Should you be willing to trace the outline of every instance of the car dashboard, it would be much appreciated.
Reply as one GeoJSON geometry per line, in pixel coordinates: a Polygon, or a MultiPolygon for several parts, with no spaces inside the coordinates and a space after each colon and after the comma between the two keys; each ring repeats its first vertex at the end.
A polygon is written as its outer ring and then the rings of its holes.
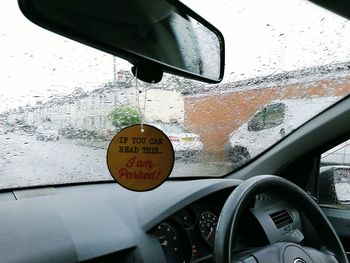
{"type": "MultiPolygon", "coordinates": [[[[211,262],[215,237],[215,230],[221,210],[229,194],[240,184],[241,180],[223,179],[201,179],[203,180],[168,181],[157,189],[147,192],[135,192],[129,191],[113,183],[109,183],[37,188],[0,193],[0,248],[1,262],[106,262],[110,261],[121,262],[211,262]]],[[[259,194],[242,218],[237,234],[234,238],[234,249],[240,252],[252,247],[280,241],[302,242],[303,232],[299,214],[292,206],[266,194],[259,194]]]]}
{"type": "MultiPolygon", "coordinates": [[[[215,239],[215,234],[218,222],[219,216],[226,200],[233,189],[228,188],[211,194],[178,211],[155,227],[153,234],[157,236],[167,262],[212,262],[215,239]]],[[[239,225],[238,230],[234,238],[233,249],[236,253],[244,253],[252,248],[267,245],[276,242],[289,242],[300,243],[304,240],[304,236],[299,212],[294,207],[282,200],[276,197],[266,193],[258,194],[242,216],[239,225]]]]}

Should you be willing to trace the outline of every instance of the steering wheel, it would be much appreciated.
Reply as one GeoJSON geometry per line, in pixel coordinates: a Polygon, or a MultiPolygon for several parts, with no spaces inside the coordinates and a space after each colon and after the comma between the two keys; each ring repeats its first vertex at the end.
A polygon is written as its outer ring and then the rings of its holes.
{"type": "Polygon", "coordinates": [[[249,179],[241,183],[230,195],[225,203],[219,218],[215,239],[214,254],[214,262],[219,263],[243,262],[250,263],[328,263],[334,262],[347,263],[348,261],[344,249],[336,233],[318,205],[307,193],[297,186],[287,180],[280,177],[269,175],[261,175],[249,179]],[[294,205],[295,208],[306,216],[317,231],[320,239],[323,245],[322,249],[318,249],[288,242],[278,242],[253,250],[247,254],[232,254],[232,246],[233,238],[236,234],[238,222],[243,212],[247,207],[248,204],[257,194],[266,192],[280,197],[294,205]]]}

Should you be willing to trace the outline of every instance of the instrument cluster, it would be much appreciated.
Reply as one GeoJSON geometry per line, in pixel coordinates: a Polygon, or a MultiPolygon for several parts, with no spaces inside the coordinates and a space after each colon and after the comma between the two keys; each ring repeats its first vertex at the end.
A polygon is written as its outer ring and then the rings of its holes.
{"type": "MultiPolygon", "coordinates": [[[[210,195],[192,204],[177,212],[156,226],[154,233],[157,237],[162,248],[167,262],[177,263],[198,262],[211,262],[213,255],[213,250],[215,243],[215,237],[220,213],[225,202],[230,192],[226,191],[221,191],[210,195]]],[[[249,204],[239,219],[237,230],[232,240],[232,248],[236,254],[253,247],[262,247],[277,242],[289,242],[300,244],[304,238],[299,212],[291,205],[280,198],[264,193],[260,193],[249,204]]]]}
{"type": "Polygon", "coordinates": [[[195,203],[181,210],[166,220],[157,225],[154,232],[158,238],[168,263],[169,262],[177,263],[192,262],[197,262],[204,261],[212,258],[216,229],[220,212],[224,203],[225,199],[216,203],[211,200],[208,202],[201,202],[195,203]]]}

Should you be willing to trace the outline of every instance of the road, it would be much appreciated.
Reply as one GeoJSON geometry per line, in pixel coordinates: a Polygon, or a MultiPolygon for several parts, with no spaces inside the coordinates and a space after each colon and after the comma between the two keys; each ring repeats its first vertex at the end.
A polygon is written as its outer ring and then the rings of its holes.
{"type": "MultiPolygon", "coordinates": [[[[0,136],[0,189],[44,185],[61,184],[79,182],[97,181],[112,180],[107,167],[106,160],[106,149],[97,148],[79,145],[70,140],[64,139],[57,141],[37,141],[34,136],[23,135],[13,133],[0,136]]],[[[176,161],[173,171],[172,176],[193,176],[193,177],[210,175],[213,176],[219,176],[230,172],[230,166],[224,163],[186,163],[182,161],[176,161]]],[[[338,197],[342,200],[349,200],[350,192],[350,188],[348,183],[344,184],[336,184],[338,197]]]]}
{"type": "Polygon", "coordinates": [[[55,184],[71,182],[104,180],[111,179],[106,164],[106,151],[102,149],[98,149],[85,146],[76,145],[68,140],[52,141],[45,142],[36,140],[34,136],[26,136],[12,133],[14,134],[0,135],[0,188],[7,188],[11,187],[55,184]]]}
{"type": "MultiPolygon", "coordinates": [[[[106,164],[106,150],[87,146],[77,145],[72,140],[62,139],[58,141],[37,141],[34,136],[23,135],[13,133],[0,136],[0,189],[18,187],[68,183],[93,181],[112,180],[106,164]]],[[[224,165],[213,163],[192,163],[176,162],[173,171],[173,175],[178,176],[204,176],[210,174],[214,176],[222,175],[228,173],[230,168],[224,165]]]]}

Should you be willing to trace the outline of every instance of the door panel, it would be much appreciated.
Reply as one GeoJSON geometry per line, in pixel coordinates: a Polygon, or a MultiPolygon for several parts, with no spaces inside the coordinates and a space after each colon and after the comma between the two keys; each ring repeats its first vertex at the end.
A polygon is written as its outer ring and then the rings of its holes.
{"type": "Polygon", "coordinates": [[[350,210],[344,209],[344,207],[333,207],[335,208],[327,207],[322,207],[323,211],[328,218],[332,224],[339,237],[341,240],[348,257],[349,261],[350,259],[350,210]]]}

